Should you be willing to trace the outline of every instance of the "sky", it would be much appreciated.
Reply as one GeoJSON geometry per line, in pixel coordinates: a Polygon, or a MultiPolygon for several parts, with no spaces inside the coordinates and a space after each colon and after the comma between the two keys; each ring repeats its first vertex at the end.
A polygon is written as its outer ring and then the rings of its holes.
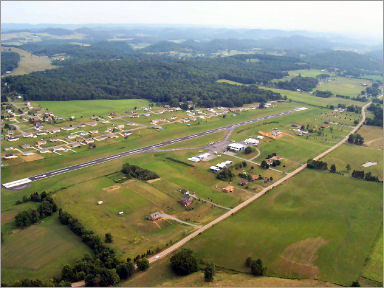
{"type": "Polygon", "coordinates": [[[298,30],[303,30],[321,32],[333,32],[351,36],[360,36],[382,38],[383,30],[383,1],[377,1],[226,1],[112,1],[1,1],[1,23],[23,23],[38,24],[43,23],[66,24],[112,23],[121,24],[186,24],[225,27],[235,27],[265,29],[298,30]]]}

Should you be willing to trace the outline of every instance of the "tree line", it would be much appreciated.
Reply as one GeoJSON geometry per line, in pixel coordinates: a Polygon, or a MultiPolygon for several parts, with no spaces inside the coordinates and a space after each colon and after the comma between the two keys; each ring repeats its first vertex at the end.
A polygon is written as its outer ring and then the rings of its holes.
{"type": "Polygon", "coordinates": [[[129,178],[135,178],[140,180],[147,181],[153,179],[159,178],[159,176],[154,172],[140,167],[136,165],[132,165],[128,163],[124,163],[121,171],[129,178]]]}
{"type": "Polygon", "coordinates": [[[17,227],[24,228],[34,224],[45,218],[54,214],[57,210],[57,206],[52,197],[45,192],[38,194],[37,192],[30,195],[30,201],[41,202],[37,209],[32,209],[24,210],[18,213],[15,217],[15,224],[17,227]]]}
{"type": "Polygon", "coordinates": [[[17,67],[20,60],[20,56],[18,53],[6,51],[5,52],[1,52],[1,75],[7,74],[5,73],[8,71],[12,71],[17,67]]]}

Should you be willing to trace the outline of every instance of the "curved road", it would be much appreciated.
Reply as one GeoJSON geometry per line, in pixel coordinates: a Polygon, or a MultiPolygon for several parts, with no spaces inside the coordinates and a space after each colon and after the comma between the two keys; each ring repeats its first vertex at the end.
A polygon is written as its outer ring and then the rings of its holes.
{"type": "Polygon", "coordinates": [[[286,111],[258,118],[222,127],[213,129],[198,133],[162,142],[157,144],[151,145],[136,149],[105,157],[82,163],[70,166],[49,172],[43,173],[37,175],[3,184],[2,185],[3,188],[11,190],[18,190],[24,187],[34,181],[35,181],[51,177],[68,172],[87,167],[92,166],[103,163],[109,161],[128,156],[135,154],[147,152],[157,148],[180,142],[210,134],[225,130],[230,130],[234,128],[242,125],[249,124],[289,114],[307,109],[308,108],[302,107],[298,107],[293,109],[286,111]]]}
{"type": "MultiPolygon", "coordinates": [[[[209,223],[194,232],[168,248],[153,256],[149,258],[149,262],[152,263],[160,259],[165,257],[181,247],[186,243],[197,236],[203,232],[207,230],[216,224],[226,219],[235,213],[247,206],[251,203],[265,194],[270,190],[288,180],[305,169],[307,165],[303,164],[295,170],[261,191],[232,209],[209,223]]],[[[362,119],[356,127],[345,137],[339,142],[314,158],[314,160],[318,160],[325,156],[340,146],[347,141],[349,135],[355,133],[363,124],[365,120],[365,108],[372,103],[370,102],[362,107],[362,119]]]]}

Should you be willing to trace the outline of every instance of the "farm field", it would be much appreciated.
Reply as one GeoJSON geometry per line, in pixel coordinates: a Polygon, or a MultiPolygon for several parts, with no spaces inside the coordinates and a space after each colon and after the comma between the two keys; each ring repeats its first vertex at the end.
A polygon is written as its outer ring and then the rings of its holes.
{"type": "Polygon", "coordinates": [[[337,94],[346,96],[355,97],[359,95],[362,90],[364,90],[364,86],[360,86],[360,83],[365,82],[364,80],[358,79],[340,77],[336,77],[335,80],[334,80],[327,82],[321,84],[316,90],[326,91],[330,91],[335,95],[337,94]]]}
{"type": "Polygon", "coordinates": [[[364,139],[364,145],[368,146],[369,147],[379,149],[383,149],[383,128],[381,127],[364,125],[360,128],[358,132],[364,139]]]}
{"type": "Polygon", "coordinates": [[[179,277],[174,274],[170,267],[169,260],[170,257],[166,257],[154,265],[150,267],[148,271],[138,274],[131,279],[120,283],[120,286],[139,287],[157,286],[168,287],[289,287],[312,286],[335,286],[330,283],[323,282],[316,280],[312,280],[306,279],[302,280],[294,279],[286,279],[274,277],[255,277],[247,273],[238,273],[217,268],[216,274],[213,282],[208,282],[204,281],[204,276],[201,271],[193,273],[187,276],[179,277]]]}
{"type": "Polygon", "coordinates": [[[382,212],[382,185],[377,183],[370,183],[324,172],[306,170],[285,184],[273,190],[267,195],[225,221],[216,225],[190,242],[186,246],[197,252],[205,261],[212,261],[218,265],[230,269],[247,272],[244,262],[247,257],[261,258],[267,267],[267,275],[280,277],[317,279],[342,285],[349,285],[358,278],[363,268],[365,259],[369,254],[381,226],[382,212]],[[232,251],[236,251],[236,257],[233,257],[232,251]]]}
{"type": "Polygon", "coordinates": [[[329,167],[335,163],[337,171],[340,171],[349,174],[354,170],[364,170],[366,174],[366,172],[371,172],[373,176],[378,176],[381,180],[383,176],[383,152],[380,150],[348,144],[344,144],[332,153],[326,156],[323,160],[327,162],[329,167]],[[371,162],[377,162],[377,165],[371,166],[366,168],[361,165],[365,163],[370,161],[371,162]],[[346,169],[347,164],[350,164],[351,168],[349,172],[346,169]],[[351,155],[356,155],[352,158],[351,155]]]}
{"type": "Polygon", "coordinates": [[[1,51],[6,51],[10,50],[10,51],[18,53],[20,56],[20,61],[18,65],[18,67],[13,70],[11,75],[22,75],[37,71],[44,71],[44,70],[56,68],[56,66],[52,65],[50,60],[48,56],[40,56],[34,55],[24,50],[18,48],[12,47],[3,47],[2,46],[1,51]]]}
{"type": "MultiPolygon", "coordinates": [[[[193,230],[192,227],[181,225],[169,220],[165,221],[161,220],[153,223],[145,219],[148,214],[159,211],[175,216],[181,220],[201,225],[210,221],[225,212],[223,209],[215,208],[196,200],[192,205],[192,210],[188,211],[177,202],[182,196],[178,189],[184,188],[206,199],[208,198],[219,204],[231,207],[239,203],[241,198],[246,197],[240,192],[229,195],[214,189],[214,185],[220,181],[204,168],[198,169],[167,160],[167,156],[175,159],[186,160],[184,151],[170,153],[149,153],[127,159],[130,164],[135,164],[155,172],[160,176],[160,180],[149,183],[132,180],[117,185],[108,175],[82,181],[60,190],[54,194],[54,198],[60,207],[69,212],[100,235],[111,232],[115,239],[113,246],[118,248],[124,256],[133,256],[149,249],[163,248],[170,240],[175,241],[193,230]],[[99,200],[104,201],[102,205],[95,205],[99,200]],[[118,215],[119,211],[124,211],[124,215],[118,215]]],[[[119,171],[122,166],[115,166],[115,171],[119,171]]],[[[253,194],[249,193],[248,197],[253,194]]]]}
{"type": "Polygon", "coordinates": [[[104,115],[113,112],[119,113],[134,109],[134,107],[140,108],[143,107],[147,107],[150,102],[146,100],[142,99],[124,99],[122,100],[84,100],[62,101],[40,101],[36,102],[40,108],[51,110],[55,115],[63,117],[68,117],[73,116],[78,117],[82,116],[85,117],[89,117],[93,115],[104,115]]]}
{"type": "Polygon", "coordinates": [[[59,276],[63,265],[71,263],[87,254],[91,255],[92,251],[71,231],[66,227],[60,224],[56,216],[51,216],[40,223],[21,230],[18,229],[9,235],[5,235],[5,239],[2,245],[2,282],[7,283],[26,278],[31,278],[48,279],[54,276],[59,276]]]}

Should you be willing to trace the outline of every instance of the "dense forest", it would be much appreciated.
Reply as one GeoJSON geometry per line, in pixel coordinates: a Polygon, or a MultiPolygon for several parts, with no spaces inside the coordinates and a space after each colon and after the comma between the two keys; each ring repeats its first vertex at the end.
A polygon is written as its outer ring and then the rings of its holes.
{"type": "Polygon", "coordinates": [[[319,68],[325,68],[332,69],[336,68],[340,70],[345,70],[345,74],[353,76],[358,76],[365,73],[382,73],[382,62],[375,58],[365,55],[349,51],[330,51],[328,52],[320,53],[306,57],[305,60],[309,63],[313,64],[319,68]]]}
{"type": "Polygon", "coordinates": [[[374,117],[373,119],[368,117],[367,116],[366,123],[368,125],[383,127],[383,108],[378,104],[372,104],[366,109],[374,113],[374,117]]]}
{"type": "Polygon", "coordinates": [[[1,52],[1,75],[6,74],[7,71],[12,71],[17,67],[20,60],[20,56],[18,53],[12,52],[1,52]]]}
{"type": "Polygon", "coordinates": [[[196,62],[178,61],[144,61],[132,60],[110,61],[96,61],[88,63],[66,66],[62,68],[40,72],[35,72],[28,75],[13,77],[7,77],[6,82],[10,85],[2,87],[2,93],[13,92],[21,93],[28,100],[49,100],[100,99],[143,98],[157,102],[166,103],[176,106],[181,102],[192,101],[200,106],[206,107],[221,106],[232,107],[254,102],[266,101],[272,99],[280,99],[282,95],[266,90],[260,89],[256,86],[240,86],[224,84],[215,82],[227,71],[242,78],[245,74],[249,79],[257,80],[256,75],[264,81],[267,81],[283,74],[282,72],[257,70],[252,74],[252,69],[244,70],[241,66],[247,64],[252,66],[258,63],[248,63],[233,58],[213,63],[209,61],[196,62]]]}
{"type": "Polygon", "coordinates": [[[281,89],[293,90],[294,91],[298,89],[302,90],[303,91],[310,91],[314,89],[318,83],[318,81],[316,78],[308,77],[303,77],[300,75],[296,77],[295,77],[288,81],[280,81],[277,83],[277,87],[281,89]]]}

